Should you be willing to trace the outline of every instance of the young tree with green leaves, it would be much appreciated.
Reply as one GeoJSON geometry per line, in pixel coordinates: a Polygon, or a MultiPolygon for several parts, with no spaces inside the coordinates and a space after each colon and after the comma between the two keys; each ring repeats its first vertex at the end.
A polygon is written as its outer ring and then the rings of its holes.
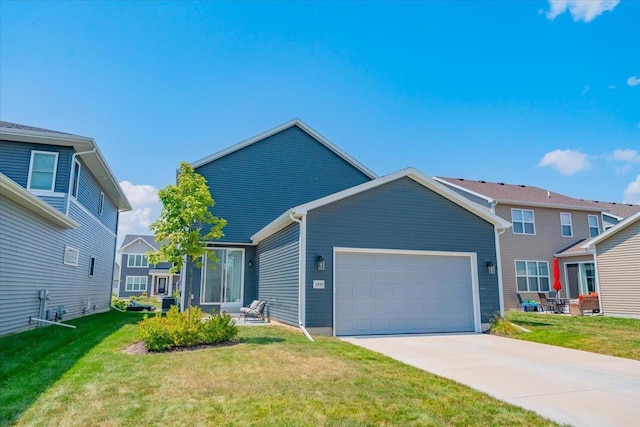
{"type": "Polygon", "coordinates": [[[205,178],[196,172],[189,163],[184,161],[180,163],[176,185],[169,185],[157,193],[163,205],[160,217],[150,225],[150,229],[155,233],[155,240],[161,243],[159,251],[149,253],[149,262],[155,264],[162,262],[170,262],[174,264],[170,270],[172,274],[181,271],[185,259],[189,268],[189,279],[187,299],[187,308],[191,308],[191,298],[193,286],[193,276],[194,264],[199,263],[206,250],[203,241],[219,239],[224,235],[222,229],[227,224],[226,220],[214,216],[209,208],[215,207],[215,202],[210,192],[205,178]],[[202,234],[206,226],[212,227],[206,235],[202,234]]]}

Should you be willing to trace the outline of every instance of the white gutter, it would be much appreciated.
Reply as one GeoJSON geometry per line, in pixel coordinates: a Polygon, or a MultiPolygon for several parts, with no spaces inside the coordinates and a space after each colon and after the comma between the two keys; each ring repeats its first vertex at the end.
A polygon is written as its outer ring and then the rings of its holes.
{"type": "Polygon", "coordinates": [[[314,341],[304,325],[305,321],[305,304],[306,294],[305,290],[306,264],[306,214],[300,219],[294,217],[292,211],[289,216],[289,218],[300,225],[299,233],[299,292],[298,315],[298,325],[302,332],[310,341],[314,341]]]}
{"type": "MultiPolygon", "coordinates": [[[[77,152],[72,155],[70,175],[67,196],[67,201],[66,206],[65,213],[68,217],[69,213],[70,203],[72,195],[72,189],[74,173],[75,163],[76,157],[80,155],[96,153],[98,147],[94,145],[94,147],[92,150],[81,152],[77,152]]],[[[78,174],[78,180],[81,178],[78,174]]],[[[80,171],[77,172],[80,174],[80,171]]]]}

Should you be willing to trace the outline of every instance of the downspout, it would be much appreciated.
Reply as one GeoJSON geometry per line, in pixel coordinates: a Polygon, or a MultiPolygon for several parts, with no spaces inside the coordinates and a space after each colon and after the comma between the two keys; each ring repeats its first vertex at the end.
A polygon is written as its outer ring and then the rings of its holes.
{"type": "MultiPolygon", "coordinates": [[[[67,201],[66,206],[65,215],[69,216],[69,210],[72,190],[75,161],[77,156],[82,155],[94,153],[97,151],[97,147],[95,145],[92,150],[81,152],[77,152],[72,155],[71,162],[71,171],[69,181],[67,196],[67,201]]],[[[117,235],[117,229],[116,232],[117,235]]]]}
{"type": "Polygon", "coordinates": [[[495,231],[495,243],[496,247],[497,269],[498,279],[499,293],[500,315],[504,318],[504,297],[503,284],[501,255],[499,239],[499,236],[506,232],[505,228],[499,230],[496,226],[495,231]]]}
{"type": "Polygon", "coordinates": [[[306,252],[305,248],[306,240],[306,216],[302,216],[302,219],[295,218],[292,211],[289,216],[291,220],[299,224],[299,290],[298,313],[298,325],[302,332],[310,341],[314,341],[304,325],[305,315],[305,300],[306,296],[305,287],[305,280],[306,252]]]}

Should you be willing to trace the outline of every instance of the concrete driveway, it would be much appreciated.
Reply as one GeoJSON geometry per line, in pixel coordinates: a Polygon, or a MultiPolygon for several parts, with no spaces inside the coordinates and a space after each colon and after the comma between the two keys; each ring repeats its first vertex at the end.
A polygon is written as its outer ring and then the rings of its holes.
{"type": "Polygon", "coordinates": [[[428,335],[342,337],[344,341],[375,351],[410,365],[469,386],[507,402],[529,409],[558,422],[579,426],[640,426],[640,362],[636,361],[484,334],[435,334],[428,335]]]}

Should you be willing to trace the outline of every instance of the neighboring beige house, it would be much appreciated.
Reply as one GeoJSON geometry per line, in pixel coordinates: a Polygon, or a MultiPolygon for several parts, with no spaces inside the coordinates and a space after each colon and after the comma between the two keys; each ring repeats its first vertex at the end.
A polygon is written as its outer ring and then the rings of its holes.
{"type": "Polygon", "coordinates": [[[559,258],[561,289],[560,296],[570,298],[598,290],[595,263],[593,253],[581,247],[587,240],[603,232],[603,213],[610,208],[607,204],[576,199],[536,187],[460,179],[435,177],[435,179],[475,202],[484,206],[502,218],[512,222],[512,228],[500,235],[500,270],[505,309],[516,309],[518,305],[517,294],[521,295],[522,299],[538,299],[538,292],[548,293],[553,290],[553,259],[559,258]]]}
{"type": "Polygon", "coordinates": [[[583,245],[587,249],[594,249],[597,262],[597,274],[600,290],[600,298],[601,312],[606,315],[614,316],[640,318],[640,211],[595,238],[591,239],[583,245]]]}

